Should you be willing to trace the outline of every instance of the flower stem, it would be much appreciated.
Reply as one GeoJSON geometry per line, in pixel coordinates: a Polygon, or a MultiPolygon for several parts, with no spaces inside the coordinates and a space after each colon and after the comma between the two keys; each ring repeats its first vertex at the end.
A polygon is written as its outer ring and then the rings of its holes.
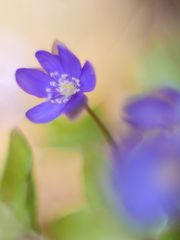
{"type": "Polygon", "coordinates": [[[117,147],[117,145],[114,139],[111,134],[107,129],[100,119],[98,117],[91,108],[87,105],[86,106],[86,110],[88,113],[96,123],[101,130],[107,141],[112,147],[116,149],[117,147]]]}

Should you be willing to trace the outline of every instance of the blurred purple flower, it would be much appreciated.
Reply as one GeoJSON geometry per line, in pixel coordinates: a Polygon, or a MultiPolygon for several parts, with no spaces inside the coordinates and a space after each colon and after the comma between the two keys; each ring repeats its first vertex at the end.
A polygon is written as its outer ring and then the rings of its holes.
{"type": "Polygon", "coordinates": [[[141,97],[134,99],[126,105],[124,109],[125,115],[125,119],[128,123],[137,128],[146,130],[156,128],[160,128],[169,127],[177,124],[180,123],[180,92],[177,90],[170,88],[164,88],[157,90],[146,96],[141,97]]]}
{"type": "Polygon", "coordinates": [[[124,137],[119,145],[118,151],[114,153],[113,157],[112,168],[113,190],[115,198],[116,207],[123,212],[127,219],[137,227],[144,229],[156,229],[163,226],[172,221],[179,215],[180,189],[180,130],[176,124],[180,122],[179,107],[180,96],[179,91],[167,88],[163,88],[153,93],[148,96],[139,98],[127,105],[125,109],[129,122],[133,127],[128,135],[124,137]]]}
{"type": "Polygon", "coordinates": [[[46,123],[52,121],[60,115],[64,113],[70,118],[76,117],[78,113],[82,111],[85,106],[87,102],[87,99],[83,92],[90,92],[95,88],[96,80],[95,72],[93,67],[89,61],[86,61],[82,68],[79,59],[64,45],[59,42],[56,46],[58,53],[57,55],[41,50],[36,52],[36,57],[42,67],[46,71],[42,71],[38,69],[25,68],[21,68],[16,71],[16,80],[19,86],[26,92],[37,97],[46,99],[44,100],[46,101],[38,105],[26,112],[27,118],[33,122],[38,123],[46,123]]]}

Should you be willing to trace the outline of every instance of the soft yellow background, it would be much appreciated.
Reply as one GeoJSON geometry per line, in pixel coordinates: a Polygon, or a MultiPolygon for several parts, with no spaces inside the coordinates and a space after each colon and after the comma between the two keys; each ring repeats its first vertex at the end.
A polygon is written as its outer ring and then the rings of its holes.
{"type": "MultiPolygon", "coordinates": [[[[41,49],[51,50],[51,45],[55,39],[62,41],[73,51],[78,55],[83,63],[87,58],[94,64],[97,75],[97,86],[95,91],[89,94],[89,100],[92,107],[102,103],[107,117],[106,122],[115,134],[120,128],[120,114],[123,101],[130,95],[137,92],[140,88],[137,82],[138,65],[144,50],[150,47],[152,42],[157,38],[168,39],[176,31],[177,21],[173,11],[169,8],[168,1],[164,0],[144,1],[130,0],[20,0],[0,0],[0,114],[1,118],[0,131],[0,162],[4,161],[10,129],[18,124],[34,148],[35,163],[34,168],[38,196],[39,216],[41,222],[45,222],[66,207],[70,207],[73,202],[78,206],[83,200],[81,180],[81,156],[79,152],[70,153],[62,149],[56,150],[45,148],[42,143],[44,135],[41,127],[28,122],[24,116],[25,110],[37,102],[34,98],[23,93],[16,85],[14,77],[15,70],[19,67],[31,67],[39,66],[34,57],[34,51],[41,49]]],[[[174,1],[175,9],[179,7],[178,1],[174,1]]]]}

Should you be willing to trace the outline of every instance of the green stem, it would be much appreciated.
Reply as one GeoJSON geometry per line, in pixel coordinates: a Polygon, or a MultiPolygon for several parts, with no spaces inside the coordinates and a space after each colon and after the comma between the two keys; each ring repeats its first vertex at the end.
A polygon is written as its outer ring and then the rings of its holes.
{"type": "Polygon", "coordinates": [[[86,105],[86,109],[88,113],[96,123],[101,130],[107,141],[115,150],[117,147],[117,145],[114,139],[111,134],[107,129],[105,126],[94,112],[88,105],[86,105]]]}

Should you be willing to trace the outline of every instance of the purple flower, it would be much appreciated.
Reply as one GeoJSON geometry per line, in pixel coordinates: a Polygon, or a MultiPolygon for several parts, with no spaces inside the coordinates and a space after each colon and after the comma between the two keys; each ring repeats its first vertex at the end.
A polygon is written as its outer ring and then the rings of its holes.
{"type": "Polygon", "coordinates": [[[53,120],[62,114],[66,115],[70,118],[76,117],[78,113],[80,113],[87,103],[87,99],[83,92],[88,92],[92,91],[95,87],[96,81],[95,72],[93,67],[89,61],[86,61],[82,68],[79,59],[64,45],[59,42],[56,46],[58,54],[53,54],[43,50],[37,51],[35,55],[40,64],[44,70],[35,69],[29,68],[21,68],[16,71],[16,80],[19,86],[26,92],[37,97],[46,99],[44,102],[34,107],[26,112],[26,115],[28,119],[35,123],[47,123],[53,120]]]}
{"type": "Polygon", "coordinates": [[[155,128],[163,128],[175,125],[180,123],[180,91],[170,88],[162,88],[152,92],[148,95],[136,98],[131,101],[126,105],[124,109],[125,115],[125,119],[128,123],[137,128],[145,130],[149,130],[155,128]]]}
{"type": "Polygon", "coordinates": [[[180,199],[180,131],[179,125],[180,119],[179,111],[180,95],[179,91],[168,88],[163,88],[144,97],[137,98],[125,107],[126,117],[131,126],[129,134],[122,138],[119,149],[113,156],[111,181],[115,198],[116,208],[123,212],[128,221],[132,223],[137,227],[153,230],[163,226],[179,217],[180,211],[179,205],[180,199]]]}

